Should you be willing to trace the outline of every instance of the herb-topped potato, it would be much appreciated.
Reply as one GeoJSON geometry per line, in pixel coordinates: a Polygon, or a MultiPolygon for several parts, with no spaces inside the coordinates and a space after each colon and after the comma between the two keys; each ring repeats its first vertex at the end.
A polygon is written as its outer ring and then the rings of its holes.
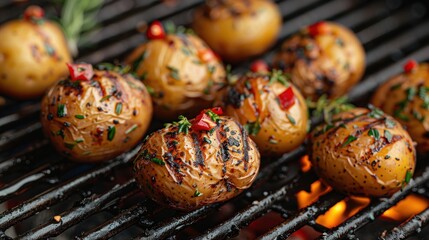
{"type": "Polygon", "coordinates": [[[244,75],[233,85],[227,88],[222,100],[226,114],[235,118],[248,129],[251,138],[255,141],[263,155],[272,156],[277,156],[290,151],[296,148],[303,143],[307,135],[308,121],[308,110],[304,99],[300,92],[290,83],[286,81],[286,76],[280,71],[267,72],[266,68],[262,63],[252,65],[252,69],[260,71],[257,73],[248,73],[244,75]]]}
{"type": "Polygon", "coordinates": [[[35,6],[30,6],[24,13],[23,19],[13,20],[6,23],[0,26],[0,93],[18,99],[27,99],[39,97],[44,94],[47,89],[57,81],[67,76],[68,72],[65,62],[71,62],[71,58],[64,35],[60,27],[56,24],[45,19],[43,10],[39,7],[35,6]]]}
{"type": "Polygon", "coordinates": [[[276,40],[282,24],[282,18],[279,10],[275,3],[265,0],[207,0],[203,6],[196,10],[192,26],[198,35],[212,48],[224,59],[231,62],[237,62],[262,53],[266,51],[276,40]]]}
{"type": "Polygon", "coordinates": [[[249,138],[245,129],[240,124],[230,117],[219,116],[223,110],[219,108],[214,108],[210,110],[204,110],[195,118],[188,121],[184,116],[179,117],[180,121],[170,124],[148,136],[144,141],[141,149],[134,162],[134,174],[142,190],[151,198],[157,202],[176,208],[186,210],[195,209],[212,203],[225,201],[234,197],[252,184],[258,172],[260,164],[260,155],[254,142],[249,138]]]}
{"type": "Polygon", "coordinates": [[[221,62],[206,44],[196,36],[188,33],[180,33],[165,34],[162,25],[158,22],[154,22],[149,28],[147,32],[148,41],[140,46],[128,57],[126,61],[133,69],[143,81],[150,91],[155,109],[155,116],[162,120],[173,119],[181,114],[186,116],[195,115],[202,109],[211,106],[219,89],[225,84],[225,71],[221,62]]]}
{"type": "Polygon", "coordinates": [[[44,132],[50,139],[55,148],[66,157],[76,161],[89,162],[108,160],[132,148],[142,138],[148,127],[152,114],[152,105],[149,94],[142,83],[129,74],[125,74],[118,68],[110,70],[94,70],[90,64],[68,64],[70,72],[70,77],[55,84],[43,99],[41,109],[41,120],[44,132]]]}
{"type": "Polygon", "coordinates": [[[365,55],[363,47],[355,35],[348,29],[338,24],[330,22],[319,22],[305,28],[284,42],[280,50],[274,58],[273,62],[274,68],[281,69],[291,74],[291,80],[301,91],[305,97],[314,100],[318,99],[321,95],[325,94],[330,98],[337,98],[347,93],[361,78],[364,72],[365,64],[365,55]]]}
{"type": "Polygon", "coordinates": [[[411,138],[398,122],[378,109],[371,107],[371,109],[357,108],[334,115],[333,119],[331,124],[324,124],[311,131],[310,158],[315,171],[320,177],[337,190],[348,194],[381,197],[390,196],[409,182],[414,172],[416,161],[416,153],[411,138]]]}
{"type": "Polygon", "coordinates": [[[378,88],[372,100],[373,104],[394,117],[402,124],[406,127],[412,138],[418,143],[417,148],[420,152],[426,153],[429,152],[429,63],[423,63],[419,64],[411,59],[404,66],[404,72],[392,78],[378,88]]]}

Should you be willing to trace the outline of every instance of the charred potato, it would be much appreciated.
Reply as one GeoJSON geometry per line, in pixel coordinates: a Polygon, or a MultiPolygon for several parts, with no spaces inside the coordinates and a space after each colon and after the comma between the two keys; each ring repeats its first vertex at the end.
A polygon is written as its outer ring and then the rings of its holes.
{"type": "Polygon", "coordinates": [[[290,151],[296,148],[303,143],[307,135],[308,119],[308,111],[303,97],[299,91],[291,84],[287,82],[285,76],[280,71],[275,71],[271,73],[249,73],[243,76],[237,81],[235,85],[229,87],[225,92],[223,100],[226,114],[235,118],[248,129],[250,136],[256,143],[259,149],[263,155],[272,156],[277,156],[290,151]]]}
{"type": "Polygon", "coordinates": [[[321,95],[325,94],[330,98],[337,98],[347,93],[361,78],[364,72],[365,62],[365,56],[364,49],[355,35],[348,29],[338,24],[330,22],[319,22],[304,29],[284,42],[280,50],[274,58],[273,62],[273,66],[290,73],[292,77],[291,81],[300,89],[304,96],[313,100],[317,100],[321,95]]]}
{"type": "Polygon", "coordinates": [[[282,24],[282,18],[279,9],[273,2],[265,0],[207,0],[205,4],[195,12],[192,26],[198,35],[215,51],[224,59],[230,62],[237,62],[262,53],[266,51],[276,40],[282,24]]]}
{"type": "Polygon", "coordinates": [[[148,127],[152,113],[152,105],[149,94],[142,83],[130,75],[124,75],[111,70],[92,70],[92,66],[88,64],[79,64],[75,65],[69,65],[71,77],[58,82],[51,88],[43,99],[41,110],[41,120],[44,131],[56,149],[65,156],[73,160],[85,162],[96,162],[110,159],[132,148],[142,138],[148,127]]]}
{"type": "Polygon", "coordinates": [[[392,78],[378,88],[372,99],[372,103],[397,119],[407,130],[413,139],[418,143],[417,148],[419,152],[425,153],[429,152],[429,64],[427,63],[418,64],[414,61],[409,61],[404,66],[404,72],[392,78]]]}
{"type": "Polygon", "coordinates": [[[195,115],[202,109],[211,106],[220,87],[225,84],[225,71],[223,65],[215,55],[206,45],[203,41],[196,36],[184,33],[171,34],[165,35],[159,22],[155,22],[149,29],[147,35],[150,40],[140,46],[130,55],[126,61],[137,73],[151,92],[156,117],[163,120],[169,120],[174,119],[181,114],[186,116],[195,115]]]}
{"type": "Polygon", "coordinates": [[[27,99],[39,97],[44,94],[47,89],[57,81],[67,76],[68,72],[65,62],[71,62],[71,56],[68,50],[66,41],[60,27],[56,24],[43,18],[43,10],[35,6],[31,6],[26,11],[23,19],[10,21],[0,26],[0,93],[18,99],[27,99]]]}
{"type": "Polygon", "coordinates": [[[332,125],[325,124],[316,128],[311,135],[311,145],[310,158],[315,171],[320,177],[337,190],[348,194],[381,197],[390,196],[409,182],[414,172],[416,161],[415,150],[411,138],[398,122],[378,109],[371,109],[357,108],[334,116],[332,125]]]}
{"type": "Polygon", "coordinates": [[[192,210],[212,203],[225,201],[234,197],[252,184],[258,172],[260,163],[260,155],[254,142],[249,138],[245,129],[237,122],[231,118],[217,115],[215,109],[201,112],[196,118],[189,121],[181,115],[180,121],[154,132],[145,139],[142,147],[134,162],[134,174],[142,190],[156,202],[183,210],[192,210]]]}

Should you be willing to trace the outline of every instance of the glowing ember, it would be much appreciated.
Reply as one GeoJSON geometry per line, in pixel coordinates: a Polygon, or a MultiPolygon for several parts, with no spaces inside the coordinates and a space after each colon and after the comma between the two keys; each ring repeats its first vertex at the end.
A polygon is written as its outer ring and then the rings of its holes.
{"type": "Polygon", "coordinates": [[[383,219],[399,221],[403,221],[423,211],[427,208],[429,207],[429,200],[426,198],[416,194],[410,194],[405,198],[398,203],[398,204],[384,212],[382,216],[383,219]]]}

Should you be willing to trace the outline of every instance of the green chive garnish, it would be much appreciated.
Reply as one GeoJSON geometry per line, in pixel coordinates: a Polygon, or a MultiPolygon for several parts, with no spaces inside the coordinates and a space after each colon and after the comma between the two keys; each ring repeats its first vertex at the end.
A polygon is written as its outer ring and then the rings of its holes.
{"type": "Polygon", "coordinates": [[[116,132],[116,130],[115,126],[109,126],[107,130],[108,132],[108,140],[111,141],[113,140],[116,132]]]}

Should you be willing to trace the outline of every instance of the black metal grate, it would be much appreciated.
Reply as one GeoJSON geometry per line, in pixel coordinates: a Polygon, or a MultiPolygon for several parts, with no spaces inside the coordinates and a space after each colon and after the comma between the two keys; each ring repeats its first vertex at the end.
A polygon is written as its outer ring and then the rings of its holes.
{"type": "MultiPolygon", "coordinates": [[[[55,153],[41,133],[41,126],[38,120],[39,102],[15,102],[7,99],[5,105],[0,108],[0,201],[6,208],[0,215],[0,239],[16,236],[27,239],[77,236],[81,239],[132,238],[159,239],[174,236],[178,238],[219,239],[236,236],[242,228],[268,212],[278,212],[285,221],[258,237],[262,239],[286,238],[306,224],[321,233],[320,239],[356,238],[363,235],[361,229],[371,225],[384,212],[411,193],[429,197],[429,168],[420,155],[420,165],[414,179],[409,185],[389,199],[372,200],[368,206],[335,228],[329,229],[316,223],[315,219],[346,196],[333,192],[326,193],[310,206],[298,211],[294,201],[294,193],[308,189],[317,178],[312,172],[303,173],[299,171],[298,159],[306,153],[304,145],[278,159],[267,159],[254,185],[238,197],[227,203],[215,204],[187,213],[178,212],[159,206],[142,196],[130,174],[130,159],[138,148],[105,164],[77,164],[65,161],[55,153]],[[56,214],[62,217],[60,222],[53,221],[56,214]]],[[[367,68],[365,79],[348,94],[354,103],[363,103],[373,89],[392,75],[399,72],[405,60],[411,58],[421,61],[429,59],[429,21],[428,6],[425,1],[409,0],[364,1],[352,0],[277,0],[283,15],[284,24],[277,45],[262,57],[269,61],[279,43],[303,26],[322,19],[333,20],[354,29],[367,51],[367,68]]],[[[80,55],[77,61],[87,61],[93,63],[121,59],[145,39],[136,29],[136,24],[156,20],[171,20],[178,24],[190,24],[192,11],[202,0],[179,0],[173,8],[154,0],[107,0],[98,17],[100,28],[84,34],[86,45],[80,47],[80,55]]],[[[428,222],[429,213],[428,209],[398,226],[379,230],[371,234],[372,238],[391,239],[402,239],[414,234],[418,238],[423,239],[429,235],[428,222]]],[[[16,4],[10,0],[0,1],[0,22],[18,17],[28,3],[16,4]]],[[[235,66],[237,72],[245,71],[249,62],[235,66]]],[[[49,8],[48,1],[32,1],[49,8]]]]}

